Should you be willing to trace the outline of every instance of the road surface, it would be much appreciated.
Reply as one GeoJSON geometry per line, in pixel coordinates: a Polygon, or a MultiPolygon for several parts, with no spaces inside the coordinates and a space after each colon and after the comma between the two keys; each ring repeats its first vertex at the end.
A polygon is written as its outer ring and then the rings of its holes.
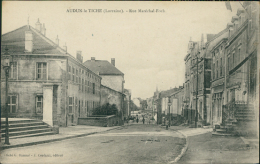
{"type": "Polygon", "coordinates": [[[37,145],[19,148],[8,149],[1,151],[1,163],[99,163],[113,164],[120,163],[128,164],[143,163],[167,163],[174,160],[180,153],[186,142],[185,138],[177,132],[164,129],[155,125],[133,124],[135,125],[126,126],[119,129],[87,136],[83,137],[66,140],[44,144],[37,145]]]}

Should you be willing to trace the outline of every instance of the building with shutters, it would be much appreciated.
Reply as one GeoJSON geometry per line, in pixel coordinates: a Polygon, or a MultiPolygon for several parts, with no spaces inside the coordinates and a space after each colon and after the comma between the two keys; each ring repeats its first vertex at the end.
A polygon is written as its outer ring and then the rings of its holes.
{"type": "MultiPolygon", "coordinates": [[[[9,81],[9,93],[8,97],[5,97],[5,74],[3,69],[1,67],[1,108],[4,109],[6,98],[8,99],[9,115],[11,117],[33,118],[42,120],[52,126],[56,125],[61,126],[69,126],[74,124],[76,125],[79,117],[83,117],[88,116],[93,108],[100,105],[100,99],[101,77],[86,67],[83,63],[83,59],[81,55],[81,51],[78,51],[76,58],[67,52],[67,46],[61,47],[60,48],[58,36],[54,42],[47,38],[45,25],[40,23],[39,18],[35,25],[35,28],[28,24],[17,29],[2,35],[1,50],[1,56],[8,52],[11,56],[11,61],[12,59],[9,81]]],[[[2,118],[4,115],[3,110],[1,110],[2,118]]]]}

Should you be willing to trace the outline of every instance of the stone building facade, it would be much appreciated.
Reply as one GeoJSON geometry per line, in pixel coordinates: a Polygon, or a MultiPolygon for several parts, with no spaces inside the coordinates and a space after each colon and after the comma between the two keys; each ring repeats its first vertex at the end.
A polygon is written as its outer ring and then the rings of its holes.
{"type": "MultiPolygon", "coordinates": [[[[91,104],[96,105],[100,104],[100,89],[101,77],[90,70],[82,64],[82,58],[79,53],[77,58],[75,58],[66,51],[66,47],[62,48],[59,45],[59,41],[58,36],[55,42],[52,41],[45,36],[46,30],[39,20],[34,28],[28,24],[8,33],[2,35],[1,52],[1,56],[5,56],[5,53],[10,53],[12,62],[11,64],[10,75],[8,80],[9,84],[8,107],[9,107],[10,117],[22,117],[40,119],[52,126],[56,125],[61,126],[68,126],[77,123],[78,118],[87,114],[89,109],[87,108],[88,102],[91,109],[91,104]],[[89,88],[89,92],[84,89],[89,88]]],[[[1,107],[3,110],[6,99],[5,94],[5,74],[3,69],[1,67],[1,107]]],[[[2,116],[5,116],[2,109],[2,116]]]]}

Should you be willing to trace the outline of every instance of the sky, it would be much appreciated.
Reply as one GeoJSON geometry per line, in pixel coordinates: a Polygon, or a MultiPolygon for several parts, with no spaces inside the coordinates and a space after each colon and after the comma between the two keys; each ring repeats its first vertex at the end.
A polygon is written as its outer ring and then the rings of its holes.
{"type": "Polygon", "coordinates": [[[115,63],[117,68],[124,73],[125,88],[131,90],[133,98],[138,97],[145,99],[151,97],[157,86],[159,90],[165,90],[183,85],[184,81],[185,69],[184,57],[187,55],[187,49],[190,38],[194,41],[200,41],[202,34],[216,34],[226,28],[227,23],[231,21],[232,16],[235,16],[238,8],[242,8],[239,2],[231,2],[232,12],[226,9],[225,2],[142,2],[138,1],[132,2],[123,1],[119,2],[94,1],[78,1],[74,2],[68,1],[40,1],[36,2],[24,1],[10,1],[6,2],[2,2],[2,34],[16,29],[27,24],[28,17],[29,19],[29,24],[34,27],[39,17],[40,22],[45,24],[46,32],[46,36],[54,42],[58,34],[59,42],[61,47],[66,44],[68,52],[75,57],[78,50],[82,50],[83,61],[89,60],[94,57],[98,60],[106,60],[111,61],[111,58],[115,58],[115,63]],[[138,9],[147,9],[154,10],[158,9],[165,12],[143,13],[138,12],[138,9]],[[105,9],[110,10],[123,10],[123,13],[104,13],[105,9]],[[68,12],[68,9],[80,9],[84,12],[68,12]],[[102,9],[102,12],[89,12],[89,9],[102,9]],[[130,10],[136,10],[136,12],[130,12],[130,10]]]}

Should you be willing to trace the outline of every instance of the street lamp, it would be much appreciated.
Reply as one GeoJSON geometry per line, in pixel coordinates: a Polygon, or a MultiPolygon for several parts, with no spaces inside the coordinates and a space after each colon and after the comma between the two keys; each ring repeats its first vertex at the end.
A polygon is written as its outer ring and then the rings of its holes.
{"type": "Polygon", "coordinates": [[[170,97],[168,97],[168,101],[169,115],[169,128],[171,124],[171,116],[170,111],[171,101],[170,97]]]}
{"type": "Polygon", "coordinates": [[[5,110],[6,120],[6,124],[5,139],[5,144],[10,145],[9,140],[9,130],[8,115],[9,111],[8,110],[8,80],[9,76],[10,64],[10,54],[8,53],[8,49],[6,46],[5,51],[5,52],[3,56],[2,55],[3,59],[3,69],[5,70],[6,82],[6,91],[5,95],[6,99],[5,110]]]}

